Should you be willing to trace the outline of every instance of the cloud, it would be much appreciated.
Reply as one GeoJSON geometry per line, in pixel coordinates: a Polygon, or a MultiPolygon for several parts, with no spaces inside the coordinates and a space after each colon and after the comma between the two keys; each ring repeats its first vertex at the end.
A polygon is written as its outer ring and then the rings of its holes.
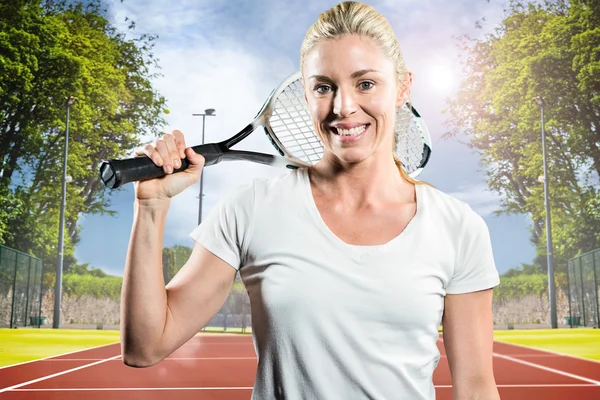
{"type": "MultiPolygon", "coordinates": [[[[164,76],[157,83],[157,87],[167,98],[172,112],[169,116],[169,127],[182,130],[186,136],[186,142],[191,145],[200,144],[202,140],[202,117],[193,117],[192,113],[200,113],[207,108],[216,108],[216,117],[205,117],[205,143],[224,140],[238,132],[252,121],[271,91],[294,67],[282,58],[279,63],[270,64],[239,47],[235,42],[219,41],[218,47],[207,42],[198,44],[194,49],[171,48],[162,52],[164,76]]],[[[256,177],[273,176],[285,172],[279,170],[245,162],[228,162],[208,167],[204,171],[204,216],[210,211],[216,202],[229,190],[256,177]]],[[[175,241],[183,239],[196,224],[191,221],[197,221],[199,184],[174,198],[165,233],[175,241]]],[[[273,153],[273,149],[260,127],[256,132],[239,144],[236,148],[273,153]]]]}
{"type": "MultiPolygon", "coordinates": [[[[273,88],[283,79],[298,68],[299,49],[306,31],[319,14],[338,2],[315,0],[281,2],[277,0],[215,2],[206,0],[181,0],[177,2],[166,2],[159,0],[113,0],[110,12],[112,22],[123,31],[127,28],[126,17],[136,22],[136,30],[127,34],[134,37],[144,33],[159,35],[154,48],[163,76],[155,80],[155,88],[166,97],[171,112],[166,118],[168,125],[165,130],[181,129],[189,145],[201,143],[202,118],[191,116],[208,108],[216,108],[216,116],[206,118],[206,142],[223,140],[244,127],[252,120],[273,88]]],[[[436,0],[385,0],[371,3],[388,18],[398,36],[408,65],[414,72],[413,101],[429,127],[434,143],[432,162],[423,175],[432,177],[436,186],[445,185],[448,193],[470,204],[483,216],[489,215],[499,207],[499,198],[487,191],[481,175],[472,166],[477,159],[455,143],[436,141],[444,130],[442,110],[445,96],[451,95],[461,71],[456,61],[461,54],[451,36],[464,33],[482,34],[502,18],[502,0],[480,1],[459,0],[452,2],[436,0]],[[450,69],[450,79],[457,79],[449,89],[441,90],[433,83],[439,70],[450,69]],[[482,31],[475,30],[475,24],[484,15],[488,22],[482,31]]],[[[116,209],[122,214],[118,221],[109,217],[90,218],[82,234],[82,244],[88,243],[85,251],[80,246],[81,262],[91,262],[94,266],[122,265],[130,228],[133,196],[129,193],[114,196],[116,209]],[[99,239],[107,236],[101,232],[109,225],[123,234],[112,235],[100,244],[99,239]],[[94,248],[99,248],[98,254],[92,253],[94,248]]],[[[254,178],[279,175],[287,171],[246,162],[228,162],[205,168],[204,174],[204,216],[227,191],[254,178]]],[[[170,208],[165,235],[165,245],[192,243],[187,234],[197,225],[199,184],[195,184],[175,198],[170,208]]],[[[239,144],[239,148],[274,153],[262,131],[239,144]]],[[[106,271],[117,272],[118,267],[107,267],[106,271]]]]}
{"type": "MultiPolygon", "coordinates": [[[[114,9],[115,20],[127,14],[138,20],[137,31],[155,33],[164,38],[157,41],[154,53],[160,60],[162,77],[155,80],[155,87],[166,99],[171,113],[165,117],[168,123],[165,132],[177,129],[184,133],[188,145],[199,145],[202,140],[202,117],[192,115],[214,107],[216,116],[205,117],[205,143],[220,141],[234,135],[252,121],[272,90],[287,76],[297,69],[296,62],[282,54],[274,54],[269,60],[230,37],[212,34],[210,38],[201,29],[187,29],[197,25],[215,26],[220,21],[215,8],[210,9],[201,2],[197,3],[183,2],[166,8],[162,2],[143,2],[130,1],[127,9],[114,9]]],[[[208,167],[204,171],[204,192],[203,215],[207,215],[221,197],[228,191],[256,177],[276,176],[287,171],[245,162],[228,162],[208,167]]],[[[199,183],[173,198],[165,230],[165,245],[190,241],[188,234],[197,224],[199,183]]],[[[236,146],[240,149],[274,153],[273,148],[260,127],[255,133],[236,146]]]]}
{"type": "MultiPolygon", "coordinates": [[[[190,0],[170,3],[168,7],[159,0],[131,0],[115,4],[112,10],[115,23],[122,23],[126,16],[136,21],[136,32],[159,34],[154,53],[160,61],[162,77],[155,82],[156,89],[166,97],[171,113],[167,116],[168,126],[166,130],[177,129],[184,131],[188,145],[201,144],[202,118],[191,116],[208,108],[216,108],[216,116],[205,119],[205,141],[210,142],[222,140],[237,132],[252,120],[273,88],[284,78],[297,69],[298,50],[306,29],[315,21],[319,13],[334,5],[335,1],[292,2],[284,7],[276,0],[267,0],[251,4],[242,2],[224,3],[190,0]]],[[[375,6],[388,17],[399,36],[407,58],[417,75],[415,100],[420,111],[430,116],[428,121],[433,137],[437,136],[441,119],[438,111],[444,94],[434,90],[426,79],[433,67],[445,66],[456,72],[456,65],[452,63],[457,51],[449,38],[472,27],[478,15],[485,12],[485,7],[473,7],[460,0],[439,13],[439,2],[429,0],[423,2],[409,1],[400,7],[387,1],[375,6]]],[[[207,167],[204,172],[204,197],[203,212],[205,216],[227,191],[256,177],[274,176],[286,172],[251,163],[233,162],[207,167]]],[[[184,240],[197,223],[199,185],[194,185],[173,200],[167,223],[165,241],[176,243],[184,240]]],[[[457,194],[469,199],[480,210],[488,215],[497,202],[492,196],[482,196],[480,186],[457,194]]],[[[273,153],[273,149],[261,131],[240,143],[240,148],[273,153]]]]}
{"type": "Polygon", "coordinates": [[[460,187],[457,191],[449,192],[450,195],[469,204],[474,210],[483,217],[491,216],[496,211],[500,209],[500,205],[501,197],[491,192],[485,184],[479,184],[475,185],[460,187]]]}

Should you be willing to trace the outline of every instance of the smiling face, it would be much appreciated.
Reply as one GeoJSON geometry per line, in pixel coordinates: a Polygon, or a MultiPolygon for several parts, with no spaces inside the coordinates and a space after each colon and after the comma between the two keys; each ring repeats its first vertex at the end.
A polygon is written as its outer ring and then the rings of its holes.
{"type": "Polygon", "coordinates": [[[407,99],[410,83],[403,85],[399,82],[394,63],[385,56],[380,47],[372,39],[355,35],[346,35],[336,39],[319,41],[305,57],[303,65],[304,89],[307,102],[314,121],[316,130],[324,145],[324,157],[343,165],[355,164],[370,159],[392,158],[396,107],[401,106],[407,99]]]}

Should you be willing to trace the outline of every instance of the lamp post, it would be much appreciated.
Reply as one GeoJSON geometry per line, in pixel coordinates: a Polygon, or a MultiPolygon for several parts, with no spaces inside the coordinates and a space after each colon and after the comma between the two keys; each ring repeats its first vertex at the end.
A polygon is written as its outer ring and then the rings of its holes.
{"type": "Polygon", "coordinates": [[[78,99],[72,96],[65,99],[66,113],[66,126],[64,152],[62,188],[62,195],[60,213],[58,251],[58,260],[56,270],[55,292],[53,320],[53,328],[56,329],[60,327],[61,306],[62,288],[63,257],[64,239],[64,225],[66,202],[67,167],[68,157],[69,128],[70,112],[71,107],[78,99]]]}
{"type": "MultiPolygon", "coordinates": [[[[201,144],[205,144],[205,120],[206,116],[216,116],[215,109],[209,108],[203,113],[191,114],[194,116],[202,116],[202,135],[201,144]]],[[[200,178],[199,201],[198,222],[198,226],[202,220],[202,214],[203,192],[203,183],[204,171],[202,171],[200,178]]]]}
{"type": "Polygon", "coordinates": [[[533,101],[539,106],[541,111],[542,141],[543,167],[544,199],[545,203],[546,225],[547,256],[548,272],[548,283],[549,305],[551,328],[557,328],[556,294],[555,289],[553,247],[552,242],[551,219],[549,200],[549,185],[547,164],[544,113],[545,98],[538,96],[533,101]]]}

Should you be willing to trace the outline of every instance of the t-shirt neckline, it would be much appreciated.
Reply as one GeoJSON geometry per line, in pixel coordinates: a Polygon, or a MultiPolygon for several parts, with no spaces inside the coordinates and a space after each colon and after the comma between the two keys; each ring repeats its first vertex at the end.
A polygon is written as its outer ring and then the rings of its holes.
{"type": "Polygon", "coordinates": [[[326,235],[344,251],[348,251],[357,256],[361,256],[373,252],[382,252],[394,247],[396,243],[404,240],[411,235],[420,219],[423,212],[423,191],[420,184],[415,184],[416,200],[416,212],[407,225],[400,233],[385,243],[376,245],[356,245],[350,244],[341,239],[330,229],[322,218],[313,196],[308,172],[308,168],[300,168],[299,171],[301,177],[302,191],[309,207],[309,213],[319,228],[326,235]]]}

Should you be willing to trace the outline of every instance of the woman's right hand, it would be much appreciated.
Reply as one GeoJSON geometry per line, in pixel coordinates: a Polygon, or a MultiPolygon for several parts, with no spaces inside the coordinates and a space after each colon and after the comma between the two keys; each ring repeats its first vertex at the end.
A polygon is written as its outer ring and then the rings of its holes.
{"type": "Polygon", "coordinates": [[[161,166],[167,175],[159,178],[134,182],[136,199],[141,200],[168,200],[181,192],[198,181],[200,177],[205,161],[203,156],[193,151],[191,147],[186,147],[185,139],[181,131],[175,130],[170,134],[166,134],[159,140],[152,144],[148,144],[142,148],[136,150],[136,155],[144,155],[150,158],[157,166],[161,166]],[[180,168],[182,158],[187,158],[189,162],[189,166],[186,170],[173,174],[173,170],[180,168]]]}

